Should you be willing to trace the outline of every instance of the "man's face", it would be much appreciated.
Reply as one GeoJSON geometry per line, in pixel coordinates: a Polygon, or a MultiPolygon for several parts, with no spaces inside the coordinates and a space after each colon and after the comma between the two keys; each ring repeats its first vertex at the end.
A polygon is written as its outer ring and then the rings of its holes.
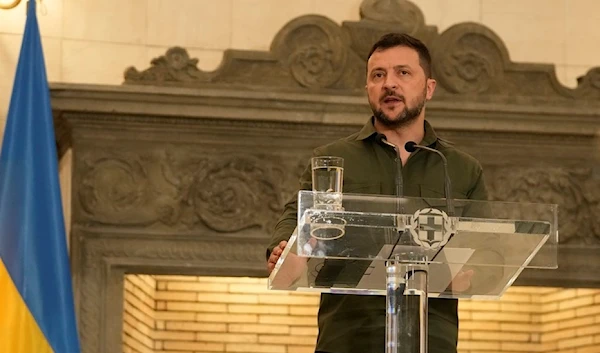
{"type": "Polygon", "coordinates": [[[420,64],[418,52],[410,47],[398,46],[391,48],[375,51],[369,59],[367,66],[367,89],[369,103],[376,119],[386,127],[395,128],[405,126],[414,121],[420,116],[426,101],[431,99],[436,84],[435,80],[427,78],[423,69],[420,64]]]}

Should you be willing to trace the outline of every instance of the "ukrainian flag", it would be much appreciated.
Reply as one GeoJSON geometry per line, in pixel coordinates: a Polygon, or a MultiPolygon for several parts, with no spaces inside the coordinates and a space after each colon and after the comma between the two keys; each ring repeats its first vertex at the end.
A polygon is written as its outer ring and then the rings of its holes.
{"type": "Polygon", "coordinates": [[[0,158],[0,353],[79,353],[80,349],[75,319],[73,296],[58,175],[57,154],[48,86],[34,0],[29,2],[25,30],[12,93],[0,158]]]}

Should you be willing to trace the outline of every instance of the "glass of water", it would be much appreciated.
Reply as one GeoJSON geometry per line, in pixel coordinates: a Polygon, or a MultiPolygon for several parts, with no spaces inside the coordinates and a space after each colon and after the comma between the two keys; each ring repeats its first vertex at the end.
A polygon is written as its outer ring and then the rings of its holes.
{"type": "Polygon", "coordinates": [[[342,193],[344,161],[342,157],[328,156],[321,156],[311,158],[312,176],[312,187],[313,191],[319,192],[324,194],[319,194],[315,202],[315,207],[325,206],[321,208],[334,209],[336,205],[341,207],[341,201],[342,193]]]}
{"type": "MultiPolygon", "coordinates": [[[[314,202],[314,208],[326,211],[342,211],[342,193],[344,161],[342,157],[330,156],[321,156],[311,158],[312,176],[312,190],[316,192],[314,202]]],[[[344,230],[345,220],[325,212],[321,216],[312,220],[311,235],[317,239],[328,240],[336,239],[344,235],[344,230]]]]}

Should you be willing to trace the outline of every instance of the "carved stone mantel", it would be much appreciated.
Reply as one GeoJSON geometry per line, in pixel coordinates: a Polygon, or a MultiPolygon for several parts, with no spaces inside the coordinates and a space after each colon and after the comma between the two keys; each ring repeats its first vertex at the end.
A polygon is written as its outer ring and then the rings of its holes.
{"type": "Polygon", "coordinates": [[[501,40],[487,28],[471,23],[454,26],[438,35],[436,27],[426,26],[420,10],[409,1],[366,0],[361,7],[362,21],[337,24],[321,16],[302,16],[290,22],[277,34],[269,52],[227,51],[222,66],[213,73],[202,72],[183,48],[173,48],[142,71],[132,68],[126,70],[124,86],[51,84],[58,145],[61,152],[73,149],[72,179],[71,248],[79,323],[84,353],[119,352],[121,348],[123,273],[266,276],[264,253],[271,227],[287,198],[296,190],[297,178],[305,166],[313,148],[356,131],[371,116],[363,89],[366,45],[391,28],[402,28],[426,41],[434,54],[435,76],[439,83],[434,99],[427,105],[427,116],[438,133],[481,161],[493,200],[559,203],[560,250],[558,270],[524,271],[517,284],[575,287],[600,287],[600,175],[598,134],[600,129],[600,67],[589,71],[574,90],[559,85],[552,65],[512,63],[501,40]]]}

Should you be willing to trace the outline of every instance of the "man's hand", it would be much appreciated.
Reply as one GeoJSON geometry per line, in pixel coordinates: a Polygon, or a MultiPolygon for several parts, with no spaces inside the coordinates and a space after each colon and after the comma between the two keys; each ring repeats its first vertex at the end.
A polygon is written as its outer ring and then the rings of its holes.
{"type": "Polygon", "coordinates": [[[465,271],[461,271],[455,276],[450,285],[452,292],[457,293],[461,293],[467,291],[471,286],[471,280],[474,274],[473,270],[470,269],[465,271]]]}
{"type": "Polygon", "coordinates": [[[287,241],[281,241],[278,245],[274,247],[268,260],[267,266],[269,274],[272,272],[276,264],[287,244],[287,241]]]}

